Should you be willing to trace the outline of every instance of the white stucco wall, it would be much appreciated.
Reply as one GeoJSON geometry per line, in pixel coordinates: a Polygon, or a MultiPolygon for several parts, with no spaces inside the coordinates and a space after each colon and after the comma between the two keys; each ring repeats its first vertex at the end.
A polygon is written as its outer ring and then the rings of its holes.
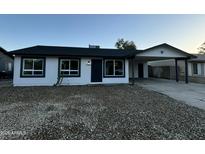
{"type": "Polygon", "coordinates": [[[144,64],[144,78],[148,78],[148,63],[146,61],[144,64]]]}
{"type": "Polygon", "coordinates": [[[197,66],[198,71],[198,75],[202,75],[201,72],[202,72],[201,68],[202,70],[201,63],[198,63],[197,66]]]}
{"type": "Polygon", "coordinates": [[[58,59],[56,58],[46,58],[46,64],[45,69],[46,67],[45,77],[35,78],[31,77],[31,78],[20,77],[21,63],[21,57],[16,56],[14,59],[14,73],[13,82],[14,86],[33,86],[37,85],[44,86],[50,86],[57,82],[58,63],[58,59]]]}
{"type": "MultiPolygon", "coordinates": [[[[137,78],[138,78],[138,65],[139,63],[143,64],[144,70],[143,69],[144,78],[148,78],[148,63],[146,61],[142,62],[140,62],[136,60],[134,62],[134,77],[137,78]]],[[[129,78],[132,78],[132,64],[130,60],[129,63],[129,78]]]]}
{"type": "Polygon", "coordinates": [[[123,78],[119,77],[121,78],[103,78],[103,83],[107,84],[116,83],[129,83],[129,61],[127,60],[125,60],[125,77],[123,78]]]}
{"type": "MultiPolygon", "coordinates": [[[[76,77],[64,78],[63,82],[61,83],[64,85],[78,85],[95,84],[101,84],[101,82],[91,82],[91,67],[92,63],[91,65],[87,65],[87,62],[92,60],[90,59],[92,58],[82,58],[81,61],[81,77],[76,77]]],[[[128,72],[128,60],[125,60],[125,77],[113,78],[104,78],[103,76],[102,80],[102,84],[112,84],[119,83],[117,84],[122,83],[129,83],[128,72]]]]}
{"type": "MultiPolygon", "coordinates": [[[[33,78],[35,77],[29,78],[28,77],[26,78],[20,77],[21,57],[16,56],[14,59],[14,77],[13,82],[14,86],[52,86],[57,82],[58,70],[58,57],[46,57],[45,77],[39,78],[33,78]]],[[[90,59],[92,58],[81,58],[81,76],[79,77],[65,77],[62,82],[62,85],[79,85],[96,84],[91,82],[91,65],[87,65],[87,62],[92,60],[90,59]]],[[[102,82],[98,82],[97,84],[107,84],[124,83],[129,83],[129,74],[128,70],[129,70],[128,60],[125,60],[125,77],[115,78],[104,78],[103,77],[102,82]]]]}
{"type": "Polygon", "coordinates": [[[189,62],[188,64],[189,76],[198,76],[205,77],[205,63],[197,63],[198,74],[193,74],[193,63],[191,63],[189,62]]]}
{"type": "Polygon", "coordinates": [[[91,84],[90,80],[91,78],[91,65],[87,65],[88,59],[90,62],[90,58],[81,58],[81,68],[80,77],[64,77],[63,80],[62,84],[65,85],[80,85],[91,84]]]}

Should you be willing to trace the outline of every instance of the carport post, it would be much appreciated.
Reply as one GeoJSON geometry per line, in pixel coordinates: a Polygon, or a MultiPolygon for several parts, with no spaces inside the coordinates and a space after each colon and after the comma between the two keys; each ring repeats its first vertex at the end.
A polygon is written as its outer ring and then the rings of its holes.
{"type": "Polygon", "coordinates": [[[178,76],[178,62],[177,64],[178,60],[176,58],[175,61],[175,65],[176,77],[176,82],[178,82],[179,81],[178,76]]]}
{"type": "Polygon", "coordinates": [[[135,57],[133,58],[132,59],[132,84],[133,86],[135,81],[133,80],[135,80],[134,77],[134,61],[135,57]]]}
{"type": "Polygon", "coordinates": [[[188,63],[186,58],[185,61],[185,82],[188,83],[188,63]]]}

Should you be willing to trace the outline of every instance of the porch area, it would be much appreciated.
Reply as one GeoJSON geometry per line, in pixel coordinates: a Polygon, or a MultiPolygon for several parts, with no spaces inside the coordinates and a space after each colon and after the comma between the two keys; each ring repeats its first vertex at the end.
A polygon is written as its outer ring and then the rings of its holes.
{"type": "MultiPolygon", "coordinates": [[[[133,84],[134,84],[135,80],[138,79],[147,79],[151,77],[150,75],[149,62],[160,61],[169,60],[173,60],[175,61],[174,70],[171,71],[173,72],[168,72],[173,74],[171,74],[177,83],[178,82],[179,82],[180,75],[179,72],[179,68],[178,64],[180,60],[181,63],[185,63],[183,64],[184,68],[184,79],[181,79],[186,83],[190,82],[189,81],[188,70],[188,57],[184,58],[178,57],[180,58],[166,57],[136,57],[130,61],[129,64],[129,76],[133,84]]],[[[167,71],[169,71],[168,69],[167,71]]]]}
{"type": "Polygon", "coordinates": [[[168,44],[164,43],[147,49],[142,51],[137,51],[135,57],[133,57],[130,61],[129,69],[130,73],[129,76],[132,80],[132,84],[134,84],[135,80],[135,78],[149,78],[148,71],[148,63],[154,61],[158,61],[174,59],[175,63],[175,72],[174,70],[175,78],[176,82],[179,82],[179,77],[178,62],[181,61],[184,63],[184,79],[185,83],[188,83],[189,82],[188,77],[188,59],[196,57],[184,51],[174,47],[168,44]]]}

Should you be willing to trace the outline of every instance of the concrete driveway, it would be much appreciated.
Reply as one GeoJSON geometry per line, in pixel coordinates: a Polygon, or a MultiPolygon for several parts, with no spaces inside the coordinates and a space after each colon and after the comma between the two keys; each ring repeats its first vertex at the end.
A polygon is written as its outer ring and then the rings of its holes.
{"type": "Polygon", "coordinates": [[[152,79],[144,80],[140,80],[136,81],[136,84],[145,88],[149,90],[152,90],[169,96],[177,100],[184,101],[186,104],[194,106],[205,110],[205,84],[192,83],[186,84],[183,82],[176,83],[176,82],[172,80],[158,79],[150,78],[152,79]]]}

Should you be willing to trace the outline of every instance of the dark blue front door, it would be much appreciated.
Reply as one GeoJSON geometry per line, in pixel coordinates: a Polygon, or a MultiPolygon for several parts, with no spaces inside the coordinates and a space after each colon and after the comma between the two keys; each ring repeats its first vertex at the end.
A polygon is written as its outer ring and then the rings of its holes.
{"type": "Polygon", "coordinates": [[[100,59],[92,59],[91,62],[91,82],[102,82],[102,60],[100,59]]]}

